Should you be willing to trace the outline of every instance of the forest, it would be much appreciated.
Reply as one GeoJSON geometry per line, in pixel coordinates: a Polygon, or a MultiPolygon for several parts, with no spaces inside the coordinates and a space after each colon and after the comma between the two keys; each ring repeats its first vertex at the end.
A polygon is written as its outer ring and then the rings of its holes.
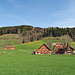
{"type": "Polygon", "coordinates": [[[21,37],[23,37],[23,42],[30,42],[34,41],[39,40],[44,37],[59,37],[65,35],[69,35],[73,40],[74,42],[75,40],[75,27],[71,28],[64,28],[54,27],[42,28],[38,27],[34,27],[30,25],[20,25],[22,26],[18,26],[6,27],[1,27],[0,30],[0,35],[9,34],[17,34],[21,37]]]}

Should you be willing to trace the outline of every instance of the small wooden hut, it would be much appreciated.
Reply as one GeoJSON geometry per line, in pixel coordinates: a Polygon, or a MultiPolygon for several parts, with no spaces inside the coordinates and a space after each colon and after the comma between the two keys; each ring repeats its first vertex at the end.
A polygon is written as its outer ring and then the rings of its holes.
{"type": "Polygon", "coordinates": [[[4,45],[3,50],[15,50],[17,48],[14,46],[5,46],[4,45]]]}

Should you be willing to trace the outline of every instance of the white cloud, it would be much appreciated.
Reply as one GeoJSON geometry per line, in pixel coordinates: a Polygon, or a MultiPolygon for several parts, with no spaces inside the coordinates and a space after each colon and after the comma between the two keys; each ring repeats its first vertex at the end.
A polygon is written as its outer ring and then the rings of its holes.
{"type": "Polygon", "coordinates": [[[21,1],[13,0],[6,0],[9,2],[13,4],[14,6],[19,7],[24,7],[24,6],[21,1]]]}
{"type": "Polygon", "coordinates": [[[55,22],[57,23],[52,24],[59,27],[75,27],[75,1],[74,0],[70,0],[68,3],[67,8],[62,10],[60,10],[56,13],[53,13],[54,16],[60,19],[59,20],[59,21],[55,22]]]}
{"type": "Polygon", "coordinates": [[[6,14],[8,15],[6,16],[7,18],[6,17],[3,22],[4,23],[0,22],[0,27],[9,26],[22,25],[33,25],[31,23],[24,18],[21,17],[13,14],[6,14]],[[8,18],[7,16],[9,16],[8,18]]]}
{"type": "Polygon", "coordinates": [[[19,16],[18,16],[11,14],[10,15],[10,16],[15,18],[25,23],[26,24],[32,25],[31,24],[31,23],[24,19],[19,16]]]}
{"type": "Polygon", "coordinates": [[[27,2],[26,4],[24,0],[6,0],[11,3],[16,7],[21,8],[25,7],[29,7],[30,1],[31,0],[27,0],[28,4],[27,2]]]}
{"type": "Polygon", "coordinates": [[[56,25],[56,27],[64,27],[62,28],[67,27],[75,27],[75,19],[71,18],[67,18],[69,19],[66,19],[62,21],[56,23],[53,25],[56,25]]]}
{"type": "Polygon", "coordinates": [[[1,23],[0,22],[0,27],[4,27],[5,24],[1,23]]]}

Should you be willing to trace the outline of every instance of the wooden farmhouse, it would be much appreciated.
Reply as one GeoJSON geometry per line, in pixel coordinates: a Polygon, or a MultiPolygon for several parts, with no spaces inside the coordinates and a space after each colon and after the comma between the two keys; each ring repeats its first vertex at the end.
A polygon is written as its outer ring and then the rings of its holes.
{"type": "Polygon", "coordinates": [[[51,49],[49,49],[44,43],[39,49],[35,49],[33,52],[33,54],[51,54],[51,49]]]}
{"type": "Polygon", "coordinates": [[[17,48],[14,46],[5,46],[4,45],[3,50],[15,50],[17,48]]]}
{"type": "Polygon", "coordinates": [[[53,54],[64,54],[65,53],[64,46],[62,45],[55,45],[53,49],[53,54]]]}
{"type": "Polygon", "coordinates": [[[74,50],[74,49],[67,44],[63,45],[59,44],[56,44],[53,49],[53,54],[72,54],[74,50]]]}
{"type": "Polygon", "coordinates": [[[65,50],[65,54],[72,54],[74,50],[74,48],[69,46],[70,45],[66,44],[64,46],[65,50]]]}

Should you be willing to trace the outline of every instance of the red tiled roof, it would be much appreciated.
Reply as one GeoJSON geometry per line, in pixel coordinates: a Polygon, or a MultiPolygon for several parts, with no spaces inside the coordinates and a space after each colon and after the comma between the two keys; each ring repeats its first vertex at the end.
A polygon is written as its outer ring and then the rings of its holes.
{"type": "Polygon", "coordinates": [[[63,45],[57,45],[55,46],[59,49],[64,49],[63,45]]]}

